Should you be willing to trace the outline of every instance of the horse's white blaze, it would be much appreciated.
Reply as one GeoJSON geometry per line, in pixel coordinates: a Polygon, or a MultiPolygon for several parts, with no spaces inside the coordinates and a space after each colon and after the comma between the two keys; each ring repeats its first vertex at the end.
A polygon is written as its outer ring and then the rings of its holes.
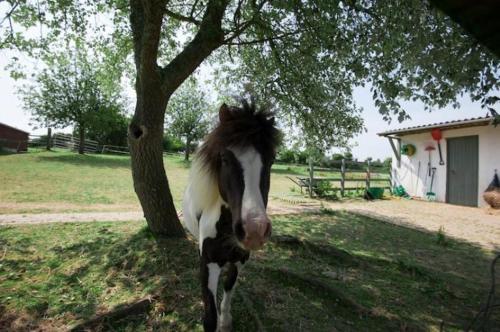
{"type": "Polygon", "coordinates": [[[241,216],[244,221],[249,217],[262,216],[266,214],[265,208],[260,188],[260,178],[263,165],[261,155],[252,147],[243,149],[235,148],[230,149],[234,154],[240,163],[243,170],[243,174],[245,187],[244,189],[241,207],[241,216]]]}

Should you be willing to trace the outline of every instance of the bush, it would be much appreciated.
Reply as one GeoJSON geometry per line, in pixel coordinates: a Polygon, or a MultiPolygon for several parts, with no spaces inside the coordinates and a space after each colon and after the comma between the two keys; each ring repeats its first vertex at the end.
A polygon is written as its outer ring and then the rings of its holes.
{"type": "Polygon", "coordinates": [[[282,162],[287,163],[291,163],[295,162],[295,154],[292,150],[284,149],[283,149],[278,152],[278,154],[277,159],[282,162]]]}
{"type": "Polygon", "coordinates": [[[296,151],[294,155],[295,163],[300,164],[307,164],[309,155],[306,151],[298,151],[297,153],[296,151]]]}
{"type": "Polygon", "coordinates": [[[162,144],[163,146],[163,150],[169,152],[177,152],[184,151],[185,147],[185,145],[180,139],[173,136],[168,135],[164,135],[162,144]]]}
{"type": "Polygon", "coordinates": [[[319,197],[323,197],[327,196],[330,191],[332,190],[332,186],[330,182],[328,181],[319,181],[316,186],[316,192],[319,197]]]}

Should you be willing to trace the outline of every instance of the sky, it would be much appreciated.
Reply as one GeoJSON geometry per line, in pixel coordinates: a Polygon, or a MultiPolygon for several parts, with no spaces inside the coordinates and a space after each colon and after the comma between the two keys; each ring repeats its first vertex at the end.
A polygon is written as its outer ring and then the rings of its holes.
{"type": "MultiPolygon", "coordinates": [[[[417,102],[409,102],[403,103],[405,109],[412,118],[401,123],[394,119],[390,124],[384,120],[375,107],[368,88],[355,88],[354,95],[356,103],[363,108],[363,117],[366,129],[364,133],[351,140],[353,157],[359,160],[364,160],[369,157],[382,160],[391,156],[392,150],[386,138],[379,137],[377,133],[392,129],[467,118],[473,117],[484,116],[486,111],[482,110],[479,103],[475,103],[466,97],[459,99],[461,105],[460,109],[454,109],[450,106],[442,109],[435,109],[431,112],[425,111],[423,105],[417,102]]],[[[8,73],[4,68],[9,60],[9,53],[0,50],[0,122],[16,127],[34,134],[42,134],[46,132],[45,128],[35,129],[30,123],[30,115],[23,110],[21,101],[16,92],[21,83],[15,81],[9,77],[8,73]]],[[[131,100],[135,99],[133,89],[129,88],[126,94],[131,100]]],[[[64,132],[71,132],[72,128],[65,128],[64,132]]]]}

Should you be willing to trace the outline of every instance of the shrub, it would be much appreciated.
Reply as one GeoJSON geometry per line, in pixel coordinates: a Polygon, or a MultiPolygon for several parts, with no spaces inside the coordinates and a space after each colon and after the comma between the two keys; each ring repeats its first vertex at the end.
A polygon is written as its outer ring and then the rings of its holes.
{"type": "Polygon", "coordinates": [[[169,152],[177,152],[184,151],[185,147],[185,144],[179,139],[173,136],[168,135],[164,135],[163,142],[163,150],[169,152]]]}
{"type": "Polygon", "coordinates": [[[282,162],[287,163],[291,163],[295,162],[295,154],[292,150],[284,149],[283,149],[278,152],[278,154],[277,159],[282,162]]]}

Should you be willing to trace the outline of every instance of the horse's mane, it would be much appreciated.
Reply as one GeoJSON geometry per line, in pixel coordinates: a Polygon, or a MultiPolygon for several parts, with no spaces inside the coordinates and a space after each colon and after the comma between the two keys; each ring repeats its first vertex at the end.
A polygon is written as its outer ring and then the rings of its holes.
{"type": "Polygon", "coordinates": [[[219,122],[212,132],[207,135],[204,142],[197,153],[197,160],[213,175],[217,175],[220,165],[220,152],[229,147],[236,147],[243,148],[248,146],[252,146],[263,155],[263,158],[270,158],[275,155],[275,150],[279,142],[280,136],[279,130],[275,127],[273,113],[267,109],[257,109],[253,99],[249,104],[245,99],[241,99],[241,107],[234,106],[228,107],[228,112],[224,120],[219,122]]]}

